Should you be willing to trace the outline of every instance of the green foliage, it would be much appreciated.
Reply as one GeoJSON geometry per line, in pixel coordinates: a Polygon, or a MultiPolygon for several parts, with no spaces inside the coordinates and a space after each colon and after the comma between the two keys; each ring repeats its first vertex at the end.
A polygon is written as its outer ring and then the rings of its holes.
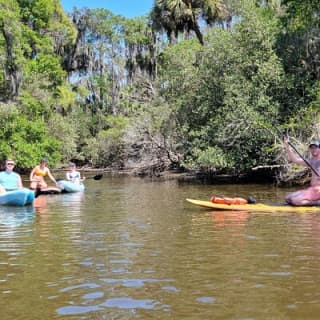
{"type": "Polygon", "coordinates": [[[55,138],[57,141],[61,141],[59,152],[61,155],[61,160],[64,162],[70,161],[70,159],[75,159],[82,160],[81,154],[78,154],[77,149],[78,142],[79,136],[77,132],[77,127],[75,123],[70,121],[70,119],[66,118],[59,114],[54,114],[50,119],[48,123],[48,129],[50,136],[55,138]]]}
{"type": "Polygon", "coordinates": [[[230,19],[230,14],[227,1],[215,0],[207,0],[197,1],[190,0],[186,1],[182,0],[155,0],[154,6],[150,15],[154,29],[158,31],[164,30],[167,34],[170,41],[173,41],[178,35],[180,33],[190,34],[191,30],[194,32],[200,44],[204,45],[203,36],[200,27],[201,22],[204,22],[210,25],[217,23],[222,23],[230,19]]]}
{"type": "Polygon", "coordinates": [[[19,108],[23,114],[31,120],[35,120],[40,118],[44,119],[48,119],[51,114],[50,107],[52,103],[52,99],[49,93],[46,96],[46,91],[36,89],[34,92],[22,91],[18,99],[19,104],[19,108]]]}
{"type": "Polygon", "coordinates": [[[24,115],[20,115],[15,105],[8,106],[0,105],[0,125],[2,129],[0,135],[0,159],[4,160],[8,157],[13,157],[19,163],[19,167],[26,168],[31,168],[37,163],[38,163],[41,157],[47,157],[54,166],[60,159],[60,151],[59,153],[60,144],[57,140],[49,136],[45,123],[41,120],[29,121],[24,115]]]}
{"type": "Polygon", "coordinates": [[[201,170],[207,172],[217,172],[221,173],[222,170],[231,169],[235,166],[234,165],[232,158],[227,155],[221,148],[216,146],[212,147],[208,147],[204,150],[198,149],[195,148],[191,157],[187,157],[187,158],[184,164],[187,168],[196,169],[201,170]]]}
{"type": "Polygon", "coordinates": [[[25,37],[27,42],[30,46],[29,52],[32,56],[38,53],[43,53],[48,54],[53,53],[55,49],[60,48],[65,44],[73,42],[76,37],[76,32],[72,22],[63,11],[59,0],[18,0],[20,11],[21,19],[25,26],[25,37]]]}
{"type": "Polygon", "coordinates": [[[178,122],[184,123],[188,117],[192,117],[192,121],[202,121],[198,118],[199,114],[197,109],[196,111],[194,105],[200,97],[197,94],[197,90],[202,84],[202,80],[198,74],[198,63],[201,62],[196,60],[201,58],[201,46],[194,40],[192,41],[183,41],[174,46],[168,47],[162,52],[160,60],[161,64],[159,67],[159,85],[160,95],[172,109],[173,114],[178,118],[178,122]],[[194,109],[197,114],[194,114],[194,109]]]}
{"type": "Polygon", "coordinates": [[[310,140],[316,140],[320,139],[320,80],[314,84],[314,88],[312,90],[312,95],[316,98],[307,105],[305,107],[298,110],[292,115],[288,117],[286,122],[283,126],[283,130],[286,130],[291,135],[300,139],[304,143],[305,143],[307,146],[310,140]]]}
{"type": "MultiPolygon", "coordinates": [[[[44,54],[40,53],[35,59],[31,60],[29,64],[27,65],[25,70],[27,75],[32,75],[37,74],[38,78],[40,76],[48,81],[49,88],[51,87],[53,89],[58,86],[63,84],[66,76],[66,71],[62,70],[60,62],[58,57],[48,54],[44,54]]],[[[28,78],[25,80],[28,81],[28,78]]],[[[45,83],[42,84],[45,85],[45,83]]]]}
{"type": "Polygon", "coordinates": [[[276,18],[271,19],[260,9],[251,8],[244,16],[242,21],[238,23],[233,33],[228,32],[218,29],[212,29],[207,38],[208,47],[197,50],[190,42],[182,42],[165,50],[162,56],[160,72],[161,80],[161,94],[171,106],[172,114],[177,120],[177,129],[185,141],[182,148],[186,154],[190,153],[193,161],[189,162],[207,168],[212,160],[212,168],[219,167],[223,164],[225,170],[233,169],[240,170],[245,170],[260,163],[272,163],[274,157],[273,150],[269,148],[273,136],[269,135],[259,127],[259,122],[264,121],[276,123],[279,116],[278,111],[281,95],[284,85],[284,72],[274,49],[276,39],[277,23],[276,18]],[[212,157],[215,149],[219,150],[216,158],[212,157]]]}
{"type": "Polygon", "coordinates": [[[320,135],[319,94],[320,67],[318,58],[320,50],[319,31],[319,1],[262,1],[248,0],[234,1],[206,0],[200,1],[158,0],[150,17],[127,19],[104,9],[74,11],[72,20],[64,13],[59,0],[0,0],[0,100],[8,102],[1,108],[0,158],[11,156],[19,161],[20,166],[31,167],[44,155],[54,164],[74,158],[98,166],[123,166],[131,151],[142,159],[155,159],[163,163],[170,161],[175,164],[183,158],[185,167],[213,172],[243,172],[254,166],[273,164],[279,150],[274,143],[276,134],[273,127],[279,125],[303,142],[320,135]],[[172,41],[168,44],[162,34],[155,30],[165,31],[172,41]]]}
{"type": "Polygon", "coordinates": [[[86,142],[86,147],[84,147],[84,152],[94,166],[111,166],[115,164],[120,168],[124,159],[124,152],[125,146],[124,139],[125,131],[128,125],[128,120],[121,116],[107,116],[105,119],[105,124],[107,128],[99,131],[97,137],[89,138],[86,142]]]}
{"type": "Polygon", "coordinates": [[[319,15],[320,9],[320,5],[319,1],[315,0],[302,1],[296,0],[283,0],[282,4],[286,9],[286,13],[283,17],[283,20],[290,30],[294,31],[307,29],[315,26],[320,27],[319,15]]]}

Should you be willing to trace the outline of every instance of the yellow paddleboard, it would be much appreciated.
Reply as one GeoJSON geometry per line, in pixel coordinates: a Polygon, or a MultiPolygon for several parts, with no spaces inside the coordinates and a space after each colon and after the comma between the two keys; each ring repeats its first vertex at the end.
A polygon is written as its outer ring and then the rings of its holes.
{"type": "Polygon", "coordinates": [[[221,204],[213,203],[209,201],[196,200],[192,199],[186,199],[188,202],[201,207],[217,210],[232,211],[239,211],[262,212],[302,212],[300,213],[309,212],[320,212],[320,206],[301,206],[279,205],[268,205],[259,203],[253,204],[238,205],[230,204],[232,205],[225,204],[221,204]]]}

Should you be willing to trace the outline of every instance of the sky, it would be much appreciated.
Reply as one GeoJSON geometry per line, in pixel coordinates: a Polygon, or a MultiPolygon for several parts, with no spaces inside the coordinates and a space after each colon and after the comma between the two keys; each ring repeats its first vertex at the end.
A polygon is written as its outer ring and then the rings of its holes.
{"type": "Polygon", "coordinates": [[[61,3],[65,11],[71,12],[74,7],[77,7],[78,9],[86,7],[89,8],[102,8],[110,10],[113,14],[122,15],[128,18],[131,18],[148,14],[150,11],[154,3],[154,0],[61,0],[61,3]]]}

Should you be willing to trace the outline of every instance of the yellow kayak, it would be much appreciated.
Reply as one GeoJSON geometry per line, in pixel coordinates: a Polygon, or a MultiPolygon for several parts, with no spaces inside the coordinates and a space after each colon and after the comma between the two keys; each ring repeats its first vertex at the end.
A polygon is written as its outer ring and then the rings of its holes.
{"type": "Polygon", "coordinates": [[[213,203],[210,201],[206,201],[191,199],[185,199],[190,203],[202,207],[215,210],[234,211],[239,211],[262,212],[302,212],[300,213],[309,212],[320,212],[320,206],[301,206],[279,205],[270,205],[259,203],[253,204],[237,205],[233,204],[227,205],[229,204],[223,204],[213,203]]]}

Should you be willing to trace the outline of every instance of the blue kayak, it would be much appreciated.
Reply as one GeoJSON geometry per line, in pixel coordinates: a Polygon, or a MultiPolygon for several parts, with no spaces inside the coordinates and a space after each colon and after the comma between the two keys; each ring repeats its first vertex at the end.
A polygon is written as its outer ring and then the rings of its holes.
{"type": "Polygon", "coordinates": [[[26,188],[21,188],[23,189],[12,190],[14,191],[8,191],[4,193],[0,194],[0,205],[17,206],[23,206],[27,205],[32,204],[35,197],[34,191],[31,190],[26,188]]]}
{"type": "Polygon", "coordinates": [[[69,193],[79,192],[83,192],[85,188],[84,184],[80,183],[75,183],[71,181],[63,180],[61,180],[57,182],[58,186],[62,191],[62,192],[69,193]]]}

